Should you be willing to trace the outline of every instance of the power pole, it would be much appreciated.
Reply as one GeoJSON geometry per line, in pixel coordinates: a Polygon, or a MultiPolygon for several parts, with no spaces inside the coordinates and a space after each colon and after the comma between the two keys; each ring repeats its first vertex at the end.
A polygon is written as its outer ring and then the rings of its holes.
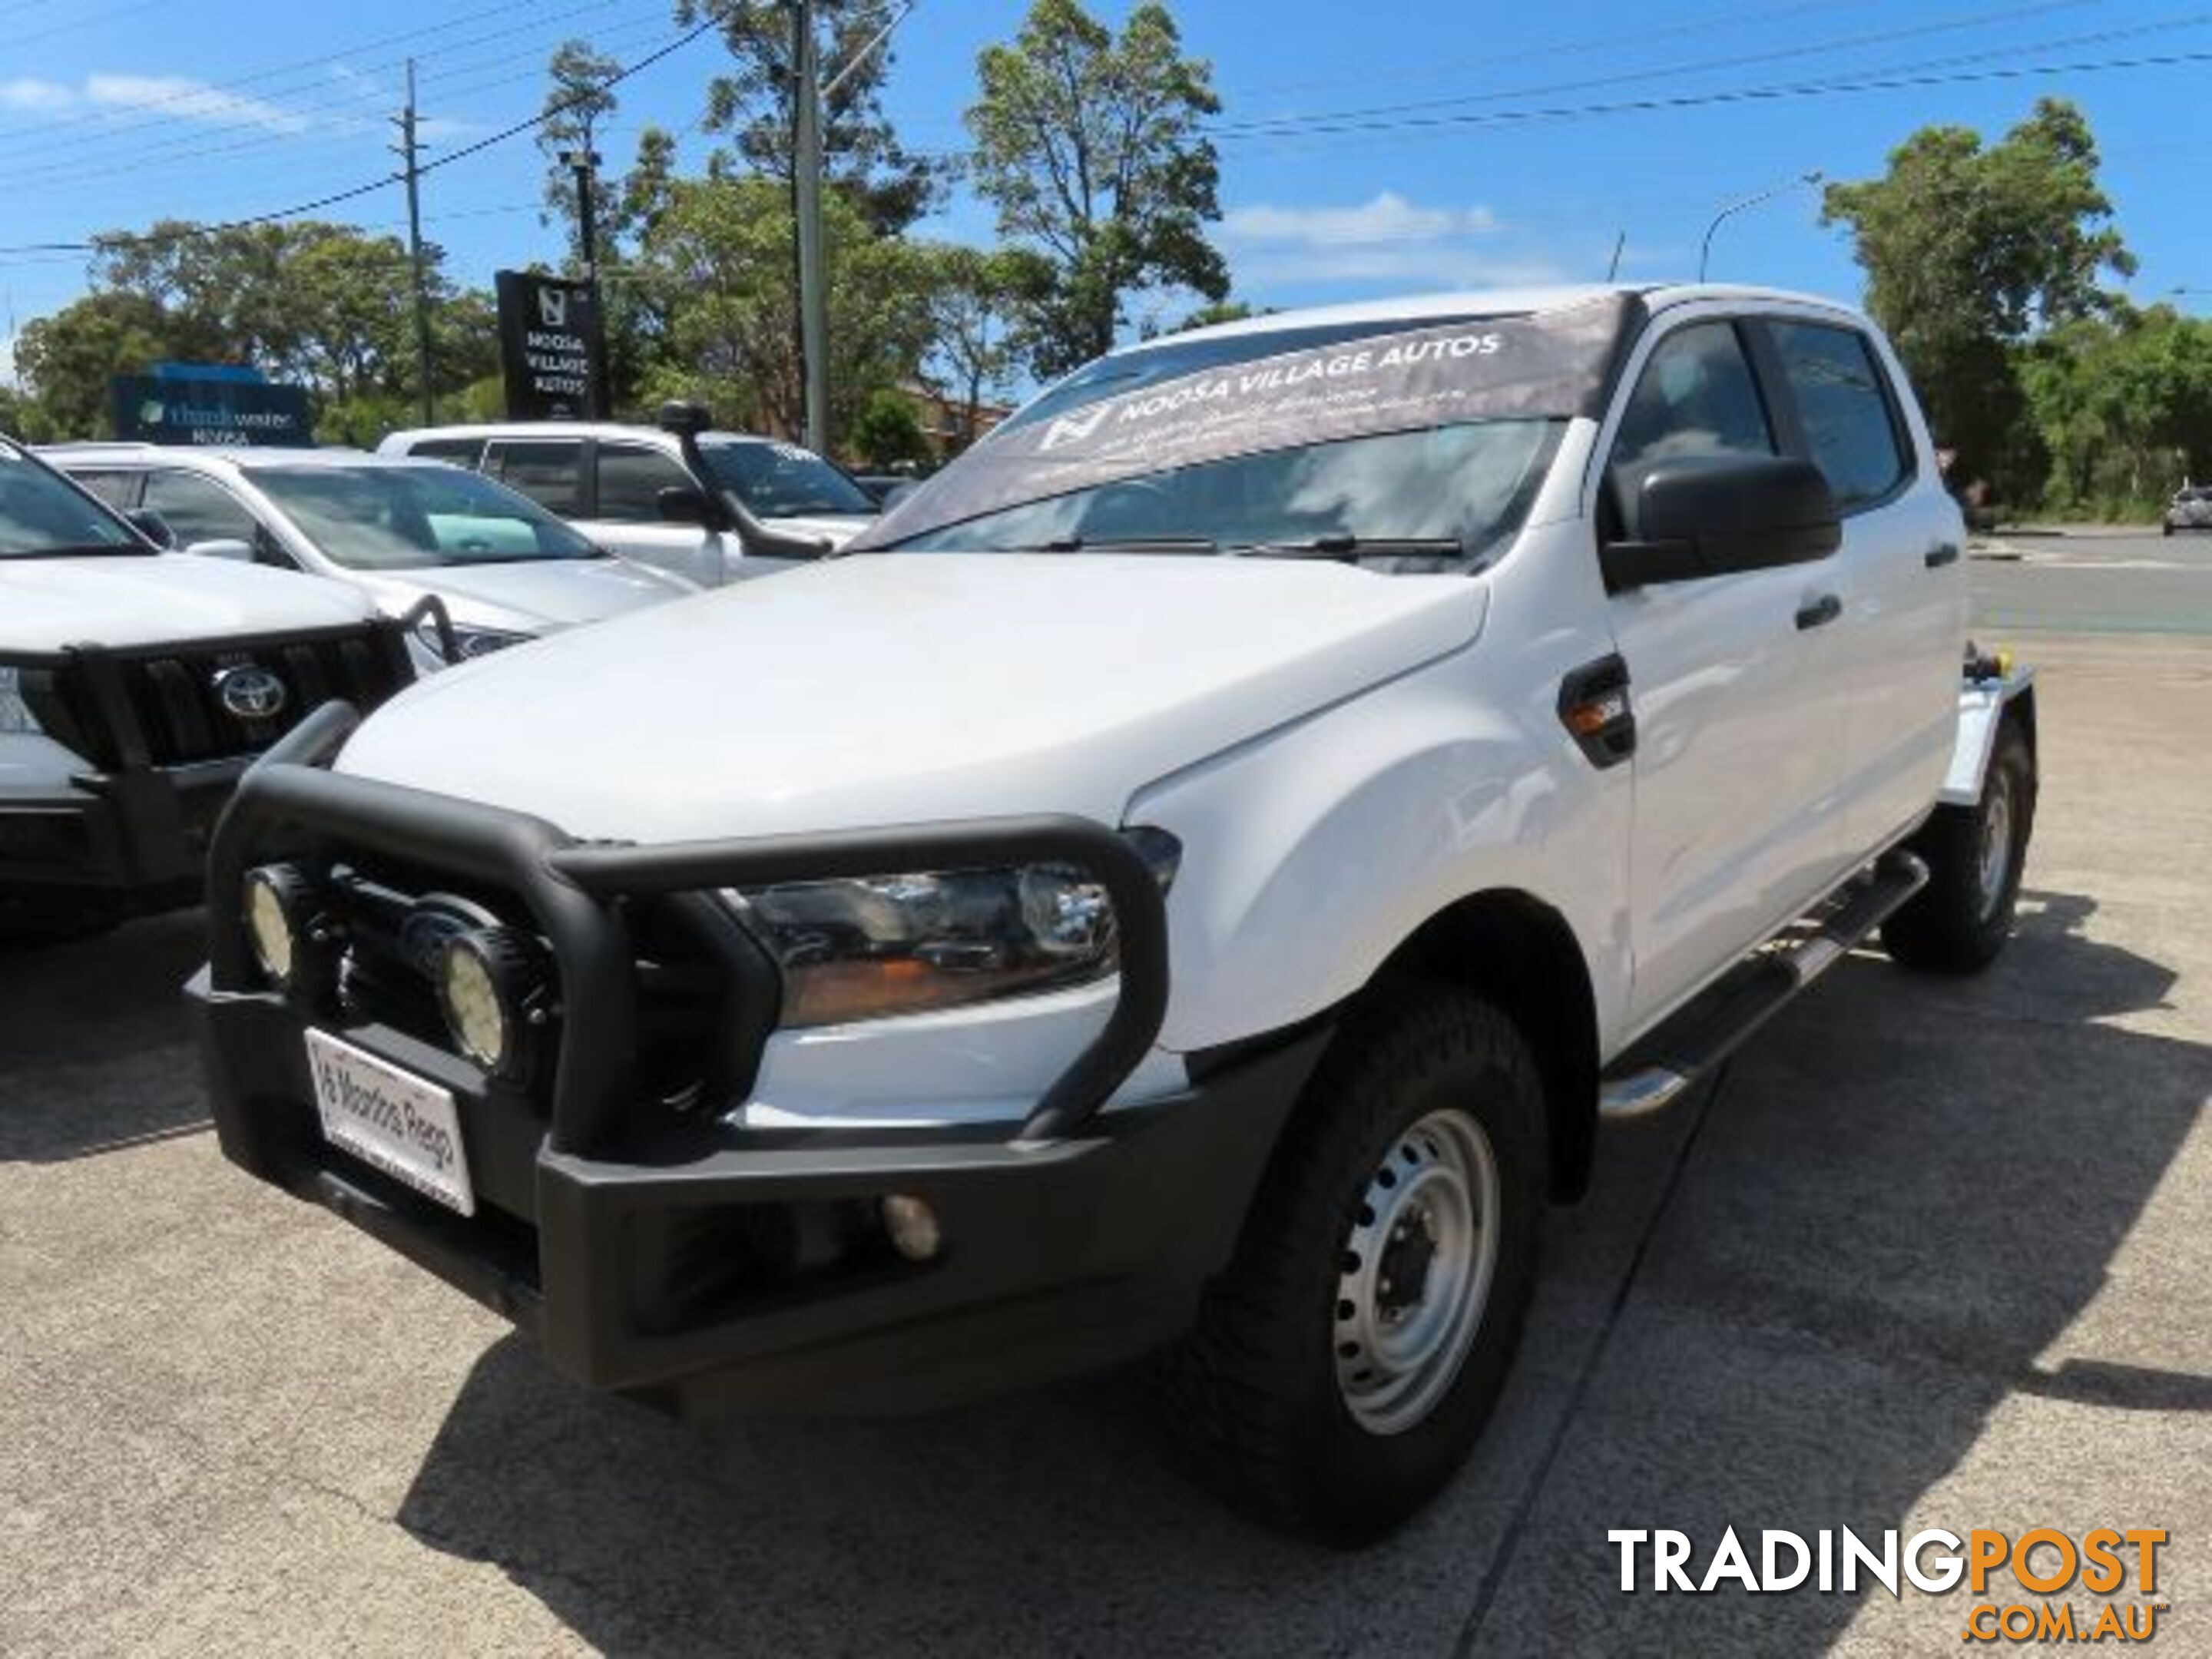
{"type": "Polygon", "coordinates": [[[410,247],[417,350],[420,416],[422,425],[434,424],[432,360],[432,339],[426,272],[421,231],[419,194],[419,159],[415,60],[406,60],[406,103],[402,113],[393,119],[400,132],[400,143],[392,148],[402,161],[408,212],[410,247]]]}
{"type": "Polygon", "coordinates": [[[611,411],[603,295],[597,256],[595,169],[602,160],[593,149],[592,124],[585,122],[581,150],[561,152],[556,160],[571,169],[576,183],[579,242],[582,275],[589,292],[594,358],[592,417],[607,419],[611,411]]]}
{"type": "Polygon", "coordinates": [[[805,443],[817,453],[827,453],[829,445],[828,307],[821,199],[823,162],[819,68],[817,58],[813,0],[794,0],[794,75],[795,88],[794,185],[799,270],[800,343],[803,369],[805,443]]]}

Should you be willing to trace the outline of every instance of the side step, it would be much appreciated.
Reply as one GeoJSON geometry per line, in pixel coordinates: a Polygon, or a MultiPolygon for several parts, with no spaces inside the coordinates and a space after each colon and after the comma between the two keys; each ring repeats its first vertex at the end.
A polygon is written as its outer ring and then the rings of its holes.
{"type": "Polygon", "coordinates": [[[1645,1116],[1668,1105],[1732,1053],[1761,1025],[1922,889],[1929,878],[1928,866],[1917,855],[1899,848],[1882,857],[1868,875],[1846,886],[1802,921],[1778,934],[1635,1044],[1607,1070],[1601,1082],[1598,1109],[1602,1119],[1618,1121],[1645,1116]]]}

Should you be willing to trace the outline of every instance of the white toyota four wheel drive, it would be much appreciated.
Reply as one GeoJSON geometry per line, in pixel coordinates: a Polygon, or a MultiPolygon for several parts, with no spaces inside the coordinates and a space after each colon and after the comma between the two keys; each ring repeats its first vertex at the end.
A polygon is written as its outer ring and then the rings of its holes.
{"type": "Polygon", "coordinates": [[[1355,1541],[1402,1520],[1467,1455],[1504,1379],[1534,1279],[1542,1208],[1583,1189],[1600,1121],[1663,1107],[1844,951],[1875,933],[1909,966],[1961,972],[1991,958],[2008,932],[2036,799],[2034,702],[2024,677],[1967,653],[1961,523],[1891,349],[1861,316],[1824,301],[1747,289],[1678,288],[1460,295],[1267,317],[1115,352],[1054,387],[834,558],[440,676],[367,719],[326,708],[252,773],[218,832],[210,865],[212,963],[198,983],[223,1150],[246,1170],[336,1212],[517,1321],[574,1378],[673,1409],[914,1410],[1161,1350],[1173,1421],[1230,1493],[1282,1524],[1355,1541]]]}
{"type": "Polygon", "coordinates": [[[189,902],[197,896],[215,817],[247,764],[320,702],[337,696],[372,706],[414,678],[404,633],[357,594],[338,585],[163,552],[124,518],[10,441],[0,439],[0,945],[40,944],[98,930],[129,915],[189,902]]]}

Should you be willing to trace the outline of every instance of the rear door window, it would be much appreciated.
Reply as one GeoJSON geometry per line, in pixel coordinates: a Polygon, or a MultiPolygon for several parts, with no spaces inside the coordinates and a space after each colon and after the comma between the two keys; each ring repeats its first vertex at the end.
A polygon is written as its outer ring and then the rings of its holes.
{"type": "Polygon", "coordinates": [[[481,438],[449,438],[424,440],[413,443],[407,453],[412,456],[443,461],[473,470],[481,470],[486,447],[486,441],[481,438]]]}
{"type": "Polygon", "coordinates": [[[655,447],[641,445],[602,442],[597,451],[597,503],[593,516],[599,521],[660,524],[659,492],[666,489],[697,489],[690,471],[655,447]]]}
{"type": "Polygon", "coordinates": [[[483,469],[557,516],[572,519],[582,512],[581,471],[583,448],[579,441],[525,441],[495,443],[491,447],[483,469]]]}
{"type": "Polygon", "coordinates": [[[1767,323],[1812,459],[1824,471],[1839,505],[1846,511],[1878,501],[1892,493],[1911,475],[1911,460],[1885,377],[1864,336],[1853,329],[1775,319],[1767,323]]]}

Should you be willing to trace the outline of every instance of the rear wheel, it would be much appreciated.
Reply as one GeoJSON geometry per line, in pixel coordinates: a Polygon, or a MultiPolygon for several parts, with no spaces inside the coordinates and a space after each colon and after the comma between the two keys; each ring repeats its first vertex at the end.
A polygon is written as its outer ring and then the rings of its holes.
{"type": "Polygon", "coordinates": [[[1911,968],[1960,975],[1983,969],[2000,953],[2011,930],[2035,806],[2036,782],[2032,750],[2020,725],[2008,720],[2001,728],[1988,765],[1981,798],[1972,808],[1942,806],[1911,843],[1930,867],[1928,884],[1883,925],[1882,943],[1893,959],[1911,968]]]}
{"type": "Polygon", "coordinates": [[[1355,1015],[1324,1059],[1272,1164],[1232,1265],[1209,1291],[1198,1327],[1169,1360],[1167,1397],[1174,1426],[1212,1485],[1271,1522],[1344,1544],[1363,1542],[1403,1522],[1443,1485],[1472,1449],[1507,1374],[1533,1284],[1546,1185],[1546,1117],[1538,1071],[1522,1035],[1493,1005],[1455,989],[1415,988],[1383,1011],[1355,1015]]]}

